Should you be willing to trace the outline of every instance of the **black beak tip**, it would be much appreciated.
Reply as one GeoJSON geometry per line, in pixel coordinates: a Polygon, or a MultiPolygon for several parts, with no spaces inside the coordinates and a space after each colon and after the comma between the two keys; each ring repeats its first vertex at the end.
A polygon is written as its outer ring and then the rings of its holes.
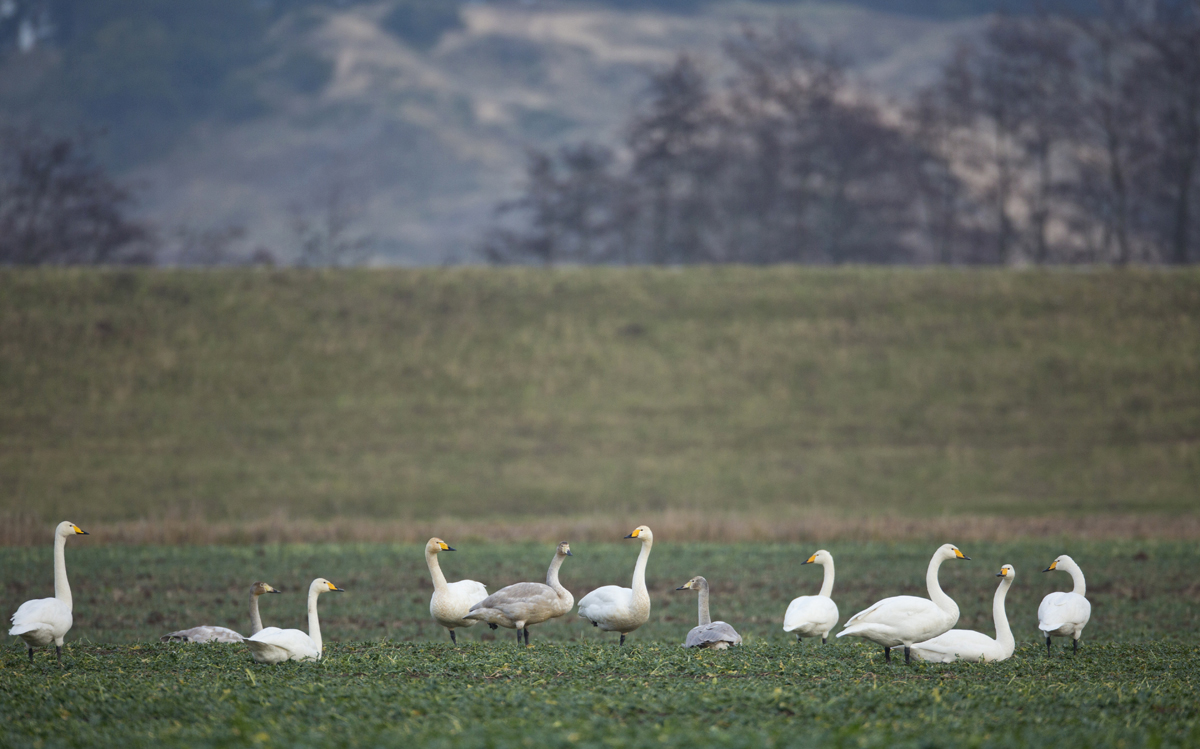
{"type": "Polygon", "coordinates": [[[1051,567],[1046,569],[1041,572],[1047,572],[1052,571],[1051,567]]]}
{"type": "Polygon", "coordinates": [[[971,558],[967,556],[963,555],[962,559],[967,561],[971,561],[971,558]]]}
{"type": "Polygon", "coordinates": [[[996,576],[1000,577],[1004,577],[1005,576],[1004,573],[997,573],[996,576]]]}
{"type": "Polygon", "coordinates": [[[452,547],[447,546],[445,550],[450,551],[456,551],[456,549],[452,547]]]}
{"type": "Polygon", "coordinates": [[[624,537],[626,539],[630,539],[635,537],[631,534],[629,534],[624,537]]]}
{"type": "Polygon", "coordinates": [[[684,586],[680,586],[675,589],[677,591],[688,589],[684,586]]]}
{"type": "Polygon", "coordinates": [[[80,531],[80,534],[83,535],[90,535],[90,533],[86,531],[80,531]]]}
{"type": "Polygon", "coordinates": [[[569,549],[566,553],[567,556],[573,556],[573,554],[569,549]]]}

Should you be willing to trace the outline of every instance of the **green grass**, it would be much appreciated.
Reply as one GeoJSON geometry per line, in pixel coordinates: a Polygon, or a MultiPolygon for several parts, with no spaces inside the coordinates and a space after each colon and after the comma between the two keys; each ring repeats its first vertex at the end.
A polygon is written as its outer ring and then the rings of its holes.
{"type": "MultiPolygon", "coordinates": [[[[67,551],[77,613],[61,670],[45,650],[30,667],[18,640],[0,650],[0,746],[447,746],[470,747],[577,746],[844,746],[848,747],[1193,746],[1200,740],[1198,621],[1195,544],[1165,543],[976,544],[964,549],[974,561],[946,563],[942,583],[963,609],[962,626],[992,632],[989,606],[1001,562],[1018,566],[1008,608],[1019,646],[1013,658],[999,665],[885,665],[876,647],[843,640],[797,646],[778,626],[790,597],[816,591],[822,571],[799,564],[813,549],[779,545],[656,544],[648,569],[654,604],[651,622],[631,635],[624,648],[572,616],[532,628],[532,648],[516,647],[507,629],[493,642],[481,626],[463,632],[457,650],[428,619],[429,586],[419,546],[368,545],[84,548],[90,537],[67,551]],[[214,623],[244,627],[244,589],[257,577],[290,590],[263,603],[267,625],[303,626],[301,587],[319,573],[348,590],[320,598],[327,657],[320,663],[257,666],[242,646],[167,645],[143,642],[177,626],[214,623]],[[1072,553],[1087,573],[1094,614],[1077,655],[1058,642],[1050,658],[1034,633],[1037,602],[1047,591],[1069,587],[1067,575],[1037,572],[1063,550],[1072,553]],[[683,651],[678,645],[695,618],[695,594],[672,590],[695,573],[714,583],[713,612],[746,634],[746,645],[725,653],[683,651]]],[[[929,544],[831,544],[840,571],[834,593],[844,619],[879,596],[920,590],[929,544]]],[[[462,546],[443,561],[450,578],[475,577],[496,586],[541,575],[553,549],[549,544],[462,546]]],[[[581,544],[563,567],[562,579],[578,594],[598,584],[627,581],[637,551],[633,544],[581,544]]],[[[23,598],[50,592],[49,549],[0,549],[6,585],[0,605],[8,612],[23,598]]]]}
{"type": "Polygon", "coordinates": [[[0,270],[0,512],[46,522],[192,517],[199,521],[261,517],[277,509],[294,518],[509,518],[684,509],[765,513],[787,508],[898,515],[1187,512],[1193,510],[1200,477],[1200,272],[1054,272],[783,268],[657,269],[442,269],[334,271],[178,271],[0,270]]]}

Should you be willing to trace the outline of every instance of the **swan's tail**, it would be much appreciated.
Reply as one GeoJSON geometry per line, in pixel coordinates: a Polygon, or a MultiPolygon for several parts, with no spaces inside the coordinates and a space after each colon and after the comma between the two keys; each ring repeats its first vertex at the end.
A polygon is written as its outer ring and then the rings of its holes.
{"type": "Polygon", "coordinates": [[[38,622],[32,622],[28,623],[23,623],[15,624],[10,629],[8,633],[11,636],[19,636],[45,628],[48,625],[38,622]]]}
{"type": "Polygon", "coordinates": [[[865,629],[865,627],[861,625],[856,626],[850,626],[846,627],[835,635],[839,638],[848,635],[851,636],[855,636],[865,629]]]}

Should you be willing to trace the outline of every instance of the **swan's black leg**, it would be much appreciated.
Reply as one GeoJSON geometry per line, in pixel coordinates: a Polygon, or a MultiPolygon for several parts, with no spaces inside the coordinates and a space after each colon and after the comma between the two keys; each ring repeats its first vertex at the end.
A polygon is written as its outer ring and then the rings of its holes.
{"type": "Polygon", "coordinates": [[[521,643],[522,637],[522,629],[518,628],[516,631],[516,636],[518,645],[522,644],[521,643]]]}
{"type": "Polygon", "coordinates": [[[56,645],[56,655],[58,663],[61,664],[61,660],[62,648],[61,646],[56,645]]]}
{"type": "Polygon", "coordinates": [[[1047,651],[1048,657],[1051,653],[1051,638],[1048,634],[1046,638],[1047,651]]]}
{"type": "Polygon", "coordinates": [[[593,626],[594,627],[598,627],[598,623],[594,621],[592,622],[593,626]]]}
{"type": "Polygon", "coordinates": [[[523,631],[524,631],[524,641],[526,646],[528,647],[529,643],[529,634],[528,627],[525,627],[523,631]]]}
{"type": "Polygon", "coordinates": [[[885,660],[886,662],[890,663],[890,650],[889,648],[885,646],[884,648],[885,660]]]}
{"type": "Polygon", "coordinates": [[[34,657],[34,650],[32,646],[28,646],[28,655],[30,663],[33,663],[34,657]]]}
{"type": "Polygon", "coordinates": [[[827,644],[827,636],[823,636],[825,637],[822,637],[822,645],[823,645],[827,644]]]}
{"type": "Polygon", "coordinates": [[[619,645],[624,645],[625,641],[625,634],[622,633],[620,637],[619,645]]]}
{"type": "Polygon", "coordinates": [[[498,625],[494,623],[490,622],[488,622],[488,627],[492,630],[496,630],[498,627],[498,625]]]}
{"type": "Polygon", "coordinates": [[[450,637],[453,643],[456,645],[456,636],[454,631],[455,630],[451,628],[449,631],[450,637]]]}
{"type": "Polygon", "coordinates": [[[1074,639],[1076,640],[1073,640],[1073,652],[1077,654],[1078,646],[1078,639],[1074,639]]]}
{"type": "Polygon", "coordinates": [[[905,657],[905,662],[907,666],[910,662],[910,646],[905,645],[904,649],[905,657]]]}

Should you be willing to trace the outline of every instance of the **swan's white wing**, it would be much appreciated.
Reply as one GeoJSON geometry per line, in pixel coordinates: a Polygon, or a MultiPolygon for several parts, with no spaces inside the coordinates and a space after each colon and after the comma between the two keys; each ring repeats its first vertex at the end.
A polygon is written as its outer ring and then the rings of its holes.
{"type": "Polygon", "coordinates": [[[311,638],[307,633],[294,629],[281,630],[275,627],[270,627],[262,630],[244,641],[256,654],[266,652],[268,648],[276,648],[287,653],[288,659],[295,660],[316,659],[320,658],[320,652],[311,638]]]}
{"type": "Polygon", "coordinates": [[[622,611],[632,606],[633,596],[632,589],[614,585],[610,585],[595,589],[586,595],[579,601],[578,608],[580,616],[591,621],[603,621],[617,611],[622,611]]]}
{"type": "Polygon", "coordinates": [[[9,635],[20,636],[29,643],[35,645],[46,645],[63,636],[70,630],[73,621],[71,609],[64,603],[55,598],[29,600],[20,606],[11,618],[12,626],[9,631],[9,635]]]}
{"type": "Polygon", "coordinates": [[[722,642],[732,645],[740,645],[743,638],[736,632],[732,626],[722,621],[718,621],[705,625],[698,626],[690,630],[685,640],[685,647],[702,647],[722,642]]]}
{"type": "Polygon", "coordinates": [[[225,643],[240,643],[245,639],[242,635],[228,628],[216,626],[200,626],[184,630],[173,632],[161,637],[161,642],[185,642],[204,643],[208,642],[225,643]]]}
{"type": "Polygon", "coordinates": [[[839,613],[836,605],[830,598],[823,596],[802,596],[793,600],[786,611],[783,628],[784,632],[791,632],[799,630],[802,635],[814,636],[827,632],[835,626],[839,617],[839,613]]]}
{"type": "Polygon", "coordinates": [[[1057,632],[1066,626],[1082,629],[1090,619],[1090,602],[1084,597],[1072,592],[1055,592],[1047,595],[1040,604],[1038,612],[1039,624],[1039,629],[1047,633],[1057,632]]]}
{"type": "Polygon", "coordinates": [[[931,639],[911,646],[911,653],[916,657],[929,662],[949,663],[959,659],[974,662],[983,660],[992,661],[1003,660],[1012,655],[1010,650],[1006,655],[1004,649],[995,639],[978,632],[967,630],[951,630],[931,639]]]}
{"type": "Polygon", "coordinates": [[[881,600],[870,607],[856,614],[846,621],[845,628],[849,628],[853,625],[865,623],[884,623],[891,624],[915,616],[927,615],[932,611],[940,611],[934,603],[929,599],[912,596],[896,596],[881,600]]]}
{"type": "Polygon", "coordinates": [[[447,584],[448,589],[453,592],[456,597],[460,597],[463,601],[468,601],[468,608],[473,605],[487,598],[489,594],[485,585],[479,582],[471,580],[463,580],[447,584]]]}
{"type": "Polygon", "coordinates": [[[435,591],[431,597],[430,612],[433,618],[445,627],[469,627],[474,625],[477,620],[464,618],[474,605],[486,599],[488,595],[485,585],[475,581],[465,580],[447,584],[445,591],[435,591]]]}

